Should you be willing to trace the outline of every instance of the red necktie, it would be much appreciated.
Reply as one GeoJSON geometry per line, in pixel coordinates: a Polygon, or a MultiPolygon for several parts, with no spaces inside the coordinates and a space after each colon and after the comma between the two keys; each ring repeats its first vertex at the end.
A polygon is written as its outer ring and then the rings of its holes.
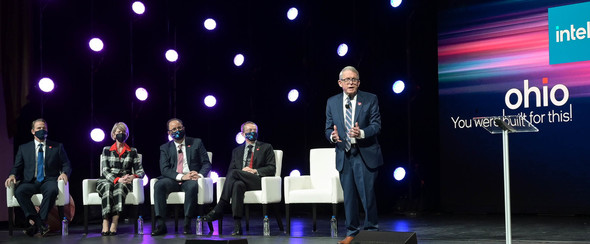
{"type": "Polygon", "coordinates": [[[183,160],[184,158],[182,150],[182,145],[180,145],[177,147],[179,148],[178,153],[177,172],[180,174],[183,174],[183,160]]]}

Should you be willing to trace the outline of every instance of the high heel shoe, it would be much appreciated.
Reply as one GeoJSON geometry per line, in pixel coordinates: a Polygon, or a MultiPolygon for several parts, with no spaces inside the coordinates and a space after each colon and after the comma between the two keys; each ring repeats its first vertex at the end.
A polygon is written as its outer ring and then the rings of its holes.
{"type": "Polygon", "coordinates": [[[107,232],[101,232],[102,237],[103,236],[107,236],[111,235],[110,231],[105,231],[107,232]]]}

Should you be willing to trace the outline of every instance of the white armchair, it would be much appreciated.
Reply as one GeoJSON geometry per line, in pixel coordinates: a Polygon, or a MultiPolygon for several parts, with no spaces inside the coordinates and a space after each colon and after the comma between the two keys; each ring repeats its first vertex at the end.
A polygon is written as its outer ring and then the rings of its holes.
{"type": "MultiPolygon", "coordinates": [[[[84,214],[84,234],[88,234],[88,226],[89,206],[101,206],[102,200],[98,193],[96,189],[97,179],[84,179],[82,183],[83,196],[84,214]]],[[[136,219],[139,215],[139,206],[144,203],[144,196],[143,179],[139,178],[135,178],[132,183],[132,191],[128,193],[125,200],[125,204],[133,206],[135,214],[134,219],[134,233],[137,233],[138,227],[136,219]]],[[[100,176],[102,176],[102,162],[103,156],[101,153],[100,160],[100,176]]],[[[138,154],[140,162],[142,162],[142,155],[138,154]]]]}
{"type": "MultiPolygon", "coordinates": [[[[263,216],[267,215],[267,204],[280,203],[282,198],[281,189],[282,180],[280,175],[281,175],[283,152],[282,150],[274,150],[275,155],[276,167],[275,176],[261,177],[261,190],[246,191],[244,197],[246,221],[246,230],[249,231],[249,205],[254,204],[262,204],[263,212],[263,216]]],[[[217,201],[219,202],[226,178],[224,177],[219,177],[217,184],[217,201]]],[[[280,230],[284,231],[283,225],[281,217],[276,208],[275,208],[274,214],[280,230]]],[[[218,233],[222,235],[222,222],[220,218],[218,225],[218,233]]]]}
{"type": "Polygon", "coordinates": [[[287,230],[287,234],[290,235],[290,213],[289,208],[290,204],[312,204],[313,210],[313,231],[316,232],[316,204],[332,204],[333,215],[337,216],[338,203],[343,203],[343,192],[339,177],[339,173],[336,169],[335,164],[335,148],[319,148],[310,150],[310,175],[298,176],[289,176],[285,177],[285,186],[284,184],[287,230]]]}
{"type": "MultiPolygon", "coordinates": [[[[15,184],[11,184],[6,190],[7,201],[8,213],[9,235],[12,236],[14,227],[14,207],[20,207],[19,203],[14,195],[14,193],[16,186],[15,184]]],[[[62,180],[58,180],[58,190],[59,190],[55,205],[57,206],[60,219],[63,219],[64,215],[64,206],[70,203],[69,185],[62,180]]],[[[42,194],[34,194],[31,199],[35,206],[39,206],[43,198],[42,194]]]]}
{"type": "MultiPolygon", "coordinates": [[[[202,206],[208,204],[213,204],[213,181],[208,174],[205,178],[199,178],[197,182],[198,182],[198,188],[197,203],[199,207],[197,212],[201,215],[203,215],[203,211],[202,206]]],[[[166,202],[169,205],[176,205],[174,209],[175,223],[175,231],[178,232],[178,205],[184,205],[185,199],[185,193],[181,191],[179,192],[173,192],[168,195],[166,202]]],[[[154,203],[154,186],[158,179],[154,178],[150,180],[150,190],[151,210],[152,218],[156,217],[155,216],[154,203]]],[[[207,152],[210,161],[212,164],[212,152],[207,152]]],[[[212,223],[209,223],[209,228],[212,233],[213,230],[212,223]]],[[[152,229],[155,230],[155,221],[152,221],[152,229]]]]}

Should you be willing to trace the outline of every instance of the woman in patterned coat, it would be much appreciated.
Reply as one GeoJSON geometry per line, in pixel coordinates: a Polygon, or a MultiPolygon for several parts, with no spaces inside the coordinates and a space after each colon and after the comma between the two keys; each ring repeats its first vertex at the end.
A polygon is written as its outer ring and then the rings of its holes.
{"type": "Polygon", "coordinates": [[[111,132],[111,138],[116,141],[112,146],[108,146],[103,148],[101,160],[102,170],[102,176],[97,182],[97,191],[102,199],[102,216],[103,220],[101,233],[103,236],[110,235],[116,235],[119,215],[123,211],[123,207],[127,195],[132,189],[132,184],[134,178],[142,178],[145,174],[138,154],[136,148],[129,147],[125,142],[129,135],[129,131],[127,125],[122,122],[118,122],[114,126],[111,132]]]}

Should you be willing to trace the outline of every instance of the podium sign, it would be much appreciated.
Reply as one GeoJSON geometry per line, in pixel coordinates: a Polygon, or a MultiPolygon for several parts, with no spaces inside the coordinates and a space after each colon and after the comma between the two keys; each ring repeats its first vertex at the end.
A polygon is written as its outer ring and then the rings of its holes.
{"type": "Polygon", "coordinates": [[[539,131],[531,122],[527,121],[525,116],[513,115],[507,116],[476,117],[472,120],[479,120],[484,129],[485,129],[492,134],[502,134],[503,148],[503,160],[504,182],[505,215],[506,235],[506,243],[511,244],[511,221],[510,198],[509,163],[508,137],[508,133],[537,132],[539,131]]]}

